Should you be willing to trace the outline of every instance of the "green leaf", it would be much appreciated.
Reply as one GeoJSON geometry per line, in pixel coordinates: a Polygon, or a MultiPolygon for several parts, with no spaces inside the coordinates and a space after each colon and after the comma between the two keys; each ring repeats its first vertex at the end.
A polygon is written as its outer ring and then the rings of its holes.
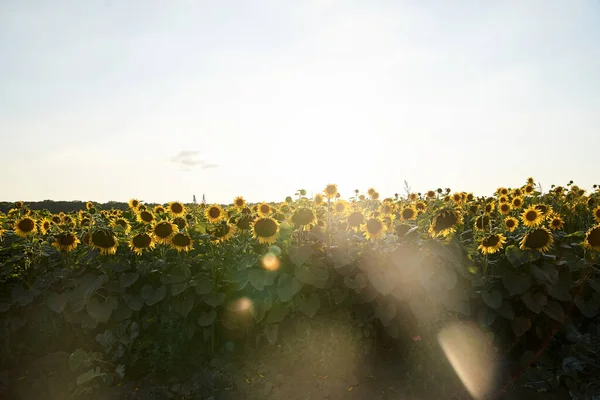
{"type": "Polygon", "coordinates": [[[518,338],[528,331],[531,327],[531,320],[528,318],[520,316],[511,321],[511,326],[513,331],[518,338]]]}
{"type": "Polygon", "coordinates": [[[599,293],[600,293],[600,278],[596,278],[592,279],[589,279],[588,282],[589,286],[594,290],[599,293]]]}
{"type": "Polygon", "coordinates": [[[545,314],[549,316],[551,318],[559,322],[563,322],[564,318],[564,310],[561,304],[555,301],[549,301],[546,305],[543,310],[545,314]]]}
{"type": "Polygon", "coordinates": [[[279,302],[275,302],[267,315],[266,322],[270,324],[282,322],[288,314],[289,310],[287,306],[279,302]]]}
{"type": "Polygon", "coordinates": [[[278,282],[277,291],[280,300],[285,302],[291,300],[295,294],[299,292],[303,288],[304,284],[296,278],[284,272],[280,277],[278,282]]]}
{"type": "Polygon", "coordinates": [[[569,291],[569,284],[561,279],[554,286],[548,289],[548,294],[558,300],[563,301],[571,301],[572,297],[569,291]]]}
{"type": "Polygon", "coordinates": [[[139,277],[139,273],[135,272],[131,272],[127,273],[124,273],[120,275],[119,279],[119,283],[122,288],[126,288],[129,287],[136,282],[139,277]]]}
{"type": "Polygon", "coordinates": [[[375,305],[375,315],[381,322],[384,326],[388,326],[391,322],[397,315],[397,307],[395,302],[391,301],[386,303],[388,304],[375,305]]]}
{"type": "Polygon", "coordinates": [[[188,287],[189,286],[187,282],[182,282],[178,283],[173,283],[171,286],[171,295],[174,296],[178,295],[186,290],[188,287]]]}
{"type": "Polygon", "coordinates": [[[305,264],[310,260],[312,253],[312,249],[310,245],[305,245],[298,247],[290,247],[288,251],[289,258],[295,266],[299,267],[305,264]]]}
{"type": "Polygon", "coordinates": [[[77,381],[77,385],[83,385],[93,380],[93,379],[107,374],[103,373],[102,373],[99,367],[94,368],[96,369],[91,369],[86,372],[85,372],[78,376],[77,381]]]}
{"type": "Polygon", "coordinates": [[[496,289],[494,289],[489,292],[487,291],[482,291],[481,293],[481,297],[485,304],[489,306],[489,307],[497,310],[501,307],[503,298],[501,293],[496,289]]]}
{"type": "Polygon", "coordinates": [[[495,322],[496,318],[496,314],[487,308],[481,308],[478,312],[477,314],[477,318],[480,325],[484,327],[488,327],[490,326],[495,322]]]}
{"type": "Polygon", "coordinates": [[[212,325],[215,320],[217,316],[217,314],[216,310],[212,310],[209,312],[201,312],[199,317],[197,321],[199,326],[206,327],[212,325]]]}
{"type": "Polygon", "coordinates": [[[389,295],[394,288],[393,285],[393,281],[386,279],[386,276],[382,273],[369,273],[368,276],[370,282],[374,289],[379,293],[384,296],[389,295]]]}
{"type": "Polygon", "coordinates": [[[25,290],[21,285],[17,285],[13,287],[11,294],[13,301],[18,302],[21,306],[25,306],[31,303],[35,296],[34,292],[30,290],[25,290]]]}
{"type": "Polygon", "coordinates": [[[587,302],[581,295],[577,295],[573,300],[575,304],[584,316],[588,318],[592,318],[596,316],[600,311],[600,304],[592,299],[587,302]]]}
{"type": "Polygon", "coordinates": [[[264,333],[267,340],[271,345],[275,343],[277,339],[278,335],[278,331],[279,325],[277,324],[267,324],[264,329],[264,333]]]}
{"type": "Polygon", "coordinates": [[[505,256],[513,266],[513,267],[517,268],[524,264],[535,261],[539,256],[539,252],[534,252],[527,250],[522,250],[514,245],[509,245],[505,250],[505,256]]]}
{"type": "Polygon", "coordinates": [[[311,266],[303,266],[295,268],[295,277],[301,282],[305,284],[311,285],[321,289],[325,289],[327,281],[329,277],[329,273],[327,269],[319,267],[311,266]]]}
{"type": "Polygon", "coordinates": [[[191,311],[194,305],[195,301],[195,296],[188,292],[186,295],[180,296],[172,298],[171,303],[176,312],[185,318],[191,311]]]}
{"type": "Polygon", "coordinates": [[[523,303],[534,313],[538,314],[542,311],[542,307],[547,303],[547,297],[540,293],[533,294],[530,292],[526,292],[520,296],[523,303]]]}
{"type": "Polygon", "coordinates": [[[133,311],[140,311],[144,304],[144,300],[139,296],[135,295],[131,295],[131,296],[126,298],[126,303],[129,308],[133,311]]]}
{"type": "Polygon", "coordinates": [[[91,358],[86,351],[78,347],[70,356],[68,362],[70,369],[73,371],[90,366],[92,362],[91,358]]]}
{"type": "Polygon", "coordinates": [[[48,296],[46,302],[48,308],[56,313],[60,314],[64,309],[68,302],[68,294],[59,294],[52,291],[48,296]]]}
{"type": "Polygon", "coordinates": [[[254,288],[260,291],[264,290],[265,282],[265,271],[261,269],[257,268],[253,268],[248,270],[248,277],[249,281],[254,288]]]}
{"type": "Polygon", "coordinates": [[[86,308],[88,315],[98,322],[104,323],[108,322],[113,311],[117,308],[118,304],[118,300],[113,297],[108,297],[106,301],[100,302],[97,298],[93,298],[87,303],[86,308]]]}
{"type": "Polygon", "coordinates": [[[349,297],[349,291],[348,289],[344,287],[344,290],[343,290],[339,288],[333,288],[331,291],[332,297],[336,305],[340,304],[349,297]]]}
{"type": "Polygon", "coordinates": [[[214,308],[215,308],[223,304],[226,298],[226,297],[225,293],[221,292],[214,292],[207,295],[203,298],[204,302],[214,308]]]}
{"type": "Polygon", "coordinates": [[[7,302],[2,302],[4,303],[0,303],[0,312],[5,312],[9,310],[11,306],[11,304],[7,302]]]}
{"type": "Polygon", "coordinates": [[[548,263],[544,263],[541,267],[539,267],[533,264],[530,267],[531,273],[536,281],[541,284],[545,284],[550,286],[554,286],[558,280],[558,271],[554,265],[548,263]]]}
{"type": "Polygon", "coordinates": [[[497,310],[496,310],[498,314],[505,318],[509,320],[514,320],[515,316],[514,310],[510,302],[504,300],[501,307],[497,310]]]}
{"type": "Polygon", "coordinates": [[[165,298],[167,289],[166,285],[162,285],[155,291],[151,285],[147,284],[141,289],[140,295],[147,305],[151,306],[161,301],[165,298]]]}
{"type": "Polygon", "coordinates": [[[502,279],[504,286],[508,291],[510,296],[518,295],[527,291],[531,287],[532,283],[532,279],[530,275],[522,273],[517,274],[507,269],[503,273],[502,279]]]}
{"type": "Polygon", "coordinates": [[[320,299],[317,293],[312,293],[310,297],[306,299],[301,296],[297,296],[294,300],[294,302],[300,311],[307,316],[311,318],[315,316],[317,311],[320,307],[320,299]]]}
{"type": "Polygon", "coordinates": [[[213,283],[211,280],[205,279],[207,280],[202,280],[197,283],[194,289],[198,295],[205,295],[211,293],[213,287],[213,283]]]}

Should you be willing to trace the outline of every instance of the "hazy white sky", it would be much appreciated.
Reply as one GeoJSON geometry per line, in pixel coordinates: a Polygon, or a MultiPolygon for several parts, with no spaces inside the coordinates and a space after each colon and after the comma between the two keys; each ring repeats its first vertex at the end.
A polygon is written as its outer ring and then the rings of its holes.
{"type": "Polygon", "coordinates": [[[343,196],[374,186],[385,197],[401,191],[406,179],[416,192],[442,186],[484,194],[500,186],[518,186],[531,174],[547,188],[553,183],[564,184],[571,179],[587,189],[600,180],[600,2],[588,1],[404,1],[292,0],[230,1],[2,0],[0,6],[0,155],[5,165],[0,170],[0,200],[126,200],[132,197],[159,202],[206,197],[209,202],[229,202],[239,194],[251,201],[277,201],[301,188],[317,192],[328,183],[338,183],[343,196]]]}

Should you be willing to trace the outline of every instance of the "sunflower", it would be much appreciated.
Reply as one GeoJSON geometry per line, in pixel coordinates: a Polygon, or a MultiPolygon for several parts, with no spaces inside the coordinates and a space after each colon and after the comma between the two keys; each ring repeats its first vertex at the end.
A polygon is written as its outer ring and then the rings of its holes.
{"type": "Polygon", "coordinates": [[[335,197],[338,192],[337,184],[328,184],[325,188],[323,192],[327,198],[327,199],[331,199],[335,197]]]}
{"type": "Polygon", "coordinates": [[[89,202],[86,202],[85,206],[87,210],[88,210],[93,207],[93,202],[91,201],[87,201],[89,202]]]}
{"type": "Polygon", "coordinates": [[[166,211],[165,207],[161,205],[156,205],[158,206],[155,206],[153,211],[154,211],[155,214],[162,214],[166,212],[166,211]]]}
{"type": "Polygon", "coordinates": [[[347,219],[347,228],[356,232],[359,230],[364,220],[364,216],[362,212],[357,210],[350,213],[347,219]]]}
{"type": "Polygon", "coordinates": [[[66,225],[70,225],[74,224],[73,218],[69,215],[64,215],[62,219],[62,223],[66,225]]]}
{"type": "Polygon", "coordinates": [[[507,217],[504,221],[505,226],[509,232],[512,232],[517,228],[519,223],[517,219],[513,217],[507,217]]]}
{"type": "Polygon", "coordinates": [[[430,235],[434,237],[442,236],[446,236],[456,231],[456,227],[462,223],[462,217],[458,210],[452,209],[444,209],[437,214],[433,219],[431,224],[429,230],[430,235]]]}
{"type": "Polygon", "coordinates": [[[190,236],[186,234],[182,233],[177,233],[170,238],[169,244],[171,248],[175,249],[179,252],[187,252],[193,249],[193,242],[190,236]]]}
{"type": "Polygon", "coordinates": [[[14,203],[14,207],[17,209],[21,209],[22,208],[24,204],[23,201],[17,201],[14,203]]]}
{"type": "Polygon", "coordinates": [[[311,208],[305,207],[299,207],[295,211],[291,217],[291,221],[298,227],[305,227],[303,228],[308,229],[317,223],[317,218],[315,214],[311,208]]]}
{"type": "Polygon", "coordinates": [[[524,210],[521,216],[524,225],[528,227],[535,227],[541,224],[544,218],[542,213],[534,206],[531,206],[524,210]]]}
{"type": "Polygon", "coordinates": [[[497,192],[500,196],[507,196],[509,192],[507,188],[503,187],[502,187],[498,189],[497,192]]]}
{"type": "Polygon", "coordinates": [[[155,243],[150,235],[146,233],[139,233],[131,238],[129,245],[130,249],[137,255],[141,255],[144,250],[150,250],[155,247],[155,243]]]}
{"type": "Polygon", "coordinates": [[[373,188],[369,188],[367,191],[367,193],[370,197],[371,196],[377,191],[373,188]]]}
{"type": "Polygon", "coordinates": [[[112,230],[104,229],[97,229],[91,233],[90,242],[92,247],[100,250],[101,254],[115,254],[117,249],[118,241],[112,230]]]}
{"type": "Polygon", "coordinates": [[[549,226],[551,230],[559,230],[563,228],[564,222],[560,216],[561,215],[555,214],[553,214],[548,217],[549,222],[549,226]]]}
{"type": "Polygon", "coordinates": [[[371,217],[362,225],[362,229],[364,233],[365,238],[372,241],[380,237],[384,234],[385,230],[385,226],[382,220],[378,218],[371,217]]]}
{"type": "Polygon", "coordinates": [[[173,201],[173,202],[168,203],[168,209],[171,214],[175,216],[179,216],[184,215],[186,211],[185,207],[183,203],[177,201],[173,201]]]}
{"type": "Polygon", "coordinates": [[[378,200],[380,196],[381,195],[377,192],[374,192],[370,197],[372,198],[370,199],[377,200],[378,200]]]}
{"type": "Polygon", "coordinates": [[[232,238],[235,232],[236,228],[234,225],[228,224],[218,224],[212,232],[213,241],[217,243],[220,242],[224,242],[232,238]]]}
{"type": "Polygon", "coordinates": [[[600,223],[600,206],[598,206],[592,211],[593,215],[594,218],[596,222],[600,223]]]}
{"type": "Polygon", "coordinates": [[[61,217],[58,215],[53,215],[51,218],[52,222],[56,224],[60,224],[62,221],[61,217]]]}
{"type": "Polygon", "coordinates": [[[534,191],[534,186],[531,184],[529,184],[525,186],[523,190],[526,196],[527,195],[531,195],[534,191]]]}
{"type": "Polygon", "coordinates": [[[152,229],[152,234],[154,239],[157,243],[168,244],[172,236],[178,231],[178,227],[174,224],[167,221],[163,221],[156,224],[152,229]]]}
{"type": "Polygon", "coordinates": [[[416,219],[416,209],[412,206],[405,206],[400,213],[400,216],[403,221],[407,221],[416,219]]]}
{"type": "Polygon", "coordinates": [[[138,208],[140,204],[140,201],[136,199],[133,198],[128,201],[129,208],[134,209],[134,210],[138,208]]]}
{"type": "Polygon", "coordinates": [[[324,200],[323,195],[321,194],[316,194],[313,201],[316,206],[323,204],[324,200]]]}
{"type": "Polygon", "coordinates": [[[268,204],[263,202],[264,203],[259,204],[257,210],[258,215],[261,217],[265,217],[271,214],[273,211],[272,207],[268,204]]]}
{"type": "Polygon", "coordinates": [[[428,190],[430,191],[427,191],[426,196],[427,198],[432,199],[436,197],[436,192],[432,190],[428,190]]]}
{"type": "Polygon", "coordinates": [[[187,225],[187,222],[185,218],[181,217],[175,217],[172,222],[181,230],[185,229],[187,225]]]}
{"type": "Polygon", "coordinates": [[[491,214],[493,211],[495,207],[495,203],[494,202],[490,202],[486,204],[485,204],[484,208],[484,212],[487,214],[491,214]]]}
{"type": "Polygon", "coordinates": [[[337,214],[342,214],[346,211],[348,203],[344,200],[337,200],[334,204],[334,212],[337,214]]]}
{"type": "Polygon", "coordinates": [[[552,213],[552,207],[544,204],[536,204],[534,207],[541,213],[543,217],[546,217],[552,213]]]}
{"type": "Polygon", "coordinates": [[[147,224],[152,224],[155,220],[154,215],[149,211],[146,210],[138,212],[136,216],[138,221],[147,224]]]}
{"type": "Polygon", "coordinates": [[[91,222],[91,220],[89,218],[85,217],[80,219],[79,225],[82,227],[90,226],[91,222]]]}
{"type": "Polygon", "coordinates": [[[425,211],[427,208],[427,204],[423,201],[419,201],[415,203],[415,209],[418,211],[425,211]]]}
{"type": "Polygon", "coordinates": [[[554,241],[553,237],[550,231],[545,227],[539,227],[528,232],[523,238],[520,244],[520,250],[538,250],[545,254],[551,247],[554,241]]]}
{"type": "Polygon", "coordinates": [[[518,196],[517,196],[512,199],[511,204],[512,208],[517,209],[521,208],[523,205],[523,201],[522,197],[518,196]]]}
{"type": "Polygon", "coordinates": [[[489,230],[490,220],[491,222],[489,215],[482,215],[477,217],[474,224],[474,228],[477,230],[487,231],[489,230]]]}
{"type": "Polygon", "coordinates": [[[469,202],[473,201],[474,200],[474,196],[473,193],[468,193],[466,196],[466,201],[469,202]]]}
{"type": "Polygon", "coordinates": [[[278,236],[279,232],[279,223],[275,219],[268,217],[264,217],[256,219],[252,225],[253,235],[260,243],[267,244],[271,244],[275,242],[278,236]]]}
{"type": "Polygon", "coordinates": [[[76,237],[74,233],[68,232],[62,232],[54,236],[55,239],[51,246],[55,247],[58,250],[67,253],[75,249],[80,242],[78,238],[76,237]]]}
{"type": "Polygon", "coordinates": [[[509,199],[507,195],[500,195],[498,199],[498,203],[502,204],[503,203],[508,203],[509,201],[509,199]]]}
{"type": "Polygon", "coordinates": [[[25,237],[33,234],[37,232],[36,222],[33,218],[26,216],[16,221],[14,227],[14,231],[18,236],[25,237]]]}
{"type": "Polygon", "coordinates": [[[360,201],[365,201],[366,199],[365,195],[364,194],[360,194],[358,198],[359,198],[360,201]]]}
{"type": "Polygon", "coordinates": [[[214,204],[208,207],[207,207],[205,211],[205,215],[207,219],[210,223],[216,223],[220,221],[224,218],[224,212],[222,208],[218,204],[214,204]]]}
{"type": "Polygon", "coordinates": [[[408,197],[409,200],[414,202],[415,201],[417,200],[418,196],[416,193],[410,193],[408,197]]]}
{"type": "Polygon", "coordinates": [[[523,193],[522,189],[518,188],[517,188],[512,191],[512,196],[515,197],[519,197],[523,195],[523,193]]]}
{"type": "Polygon", "coordinates": [[[532,185],[534,184],[534,180],[533,177],[528,177],[527,180],[527,184],[532,185]]]}
{"type": "Polygon", "coordinates": [[[591,250],[600,251],[600,225],[596,225],[588,230],[583,243],[584,247],[591,250]]]}
{"type": "Polygon", "coordinates": [[[111,225],[114,227],[119,226],[123,229],[125,233],[129,233],[131,229],[131,227],[129,223],[126,219],[122,218],[118,218],[114,220],[111,225]]]}
{"type": "Polygon", "coordinates": [[[463,200],[463,196],[462,193],[459,193],[457,192],[452,195],[452,199],[455,203],[460,204],[462,204],[463,200]]]}
{"type": "Polygon", "coordinates": [[[492,234],[485,237],[480,241],[480,246],[479,244],[478,249],[484,254],[494,254],[502,248],[505,241],[505,237],[501,234],[492,234]]]}
{"type": "Polygon", "coordinates": [[[499,212],[504,215],[508,215],[510,213],[511,209],[511,207],[509,203],[505,202],[502,203],[501,202],[498,208],[499,212]]]}
{"type": "Polygon", "coordinates": [[[385,201],[386,202],[382,202],[379,208],[380,212],[384,215],[388,215],[394,212],[394,208],[395,208],[393,203],[385,201]]]}
{"type": "Polygon", "coordinates": [[[238,220],[236,224],[237,228],[244,231],[250,229],[253,221],[252,217],[249,215],[242,215],[238,220]]]}
{"type": "Polygon", "coordinates": [[[43,219],[40,223],[39,229],[42,235],[45,235],[50,229],[52,225],[52,221],[48,219],[43,219]]]}
{"type": "Polygon", "coordinates": [[[553,189],[553,191],[554,195],[558,196],[562,196],[563,193],[565,189],[561,186],[557,186],[557,187],[553,189]]]}

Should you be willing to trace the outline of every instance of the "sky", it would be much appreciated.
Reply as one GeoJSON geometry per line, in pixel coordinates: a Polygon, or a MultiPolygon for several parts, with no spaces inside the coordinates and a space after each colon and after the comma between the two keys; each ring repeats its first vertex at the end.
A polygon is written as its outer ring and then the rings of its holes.
{"type": "Polygon", "coordinates": [[[208,202],[229,203],[240,194],[250,201],[280,201],[302,188],[313,194],[335,182],[344,198],[373,186],[384,197],[404,192],[404,180],[416,192],[440,187],[489,195],[499,186],[518,187],[531,175],[545,188],[571,180],[589,190],[600,178],[600,1],[512,1],[493,2],[431,0],[427,1],[373,0],[150,1],[146,0],[3,0],[0,4],[0,143],[0,201],[72,200],[125,201],[133,197],[149,202],[189,201],[204,194],[208,202]]]}

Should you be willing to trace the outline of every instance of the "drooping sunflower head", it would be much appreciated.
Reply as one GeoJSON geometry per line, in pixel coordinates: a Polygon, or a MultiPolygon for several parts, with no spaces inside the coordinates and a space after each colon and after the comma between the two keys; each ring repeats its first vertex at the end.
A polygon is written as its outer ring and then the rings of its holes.
{"type": "Polygon", "coordinates": [[[154,216],[150,211],[144,210],[143,211],[139,211],[136,216],[137,220],[145,224],[152,224],[155,220],[154,216]]]}
{"type": "Polygon", "coordinates": [[[23,204],[24,205],[23,201],[17,201],[14,203],[14,207],[15,209],[19,209],[23,208],[23,204]]]}
{"type": "Polygon", "coordinates": [[[518,196],[513,198],[511,202],[511,205],[514,209],[518,209],[522,207],[523,205],[523,201],[522,197],[518,196]]]}
{"type": "Polygon", "coordinates": [[[152,238],[148,233],[139,233],[132,237],[129,243],[130,249],[137,255],[141,255],[145,251],[150,250],[155,247],[155,243],[152,238]]]}
{"type": "Polygon", "coordinates": [[[90,226],[91,222],[91,220],[89,218],[85,217],[83,218],[81,218],[79,222],[79,226],[84,227],[90,226]]]}
{"type": "Polygon", "coordinates": [[[428,192],[427,190],[426,196],[428,199],[432,199],[436,197],[436,192],[433,190],[429,190],[428,192]]]}
{"type": "Polygon", "coordinates": [[[565,190],[564,187],[560,186],[558,186],[553,189],[553,191],[554,195],[558,196],[562,196],[565,190]]]}
{"type": "Polygon", "coordinates": [[[264,203],[259,204],[257,210],[257,214],[262,217],[265,217],[271,214],[273,211],[272,207],[267,203],[262,202],[264,203]]]}
{"type": "Polygon", "coordinates": [[[163,214],[167,211],[166,210],[165,207],[161,205],[158,205],[154,207],[154,213],[158,215],[163,214]]]}
{"type": "Polygon", "coordinates": [[[212,206],[207,207],[205,211],[205,215],[207,219],[210,223],[216,223],[220,221],[224,218],[224,212],[220,205],[216,204],[210,205],[212,206]]]}
{"type": "Polygon", "coordinates": [[[73,225],[74,223],[73,218],[69,215],[64,215],[62,219],[62,223],[66,225],[73,225]]]}
{"type": "Polygon", "coordinates": [[[62,221],[62,217],[61,219],[60,215],[53,215],[51,218],[52,222],[56,224],[60,224],[62,221]]]}
{"type": "Polygon", "coordinates": [[[371,187],[371,189],[370,187],[367,191],[367,193],[370,197],[371,196],[377,191],[375,189],[371,187]]]}
{"type": "Polygon", "coordinates": [[[594,219],[596,222],[600,223],[600,205],[599,205],[592,211],[594,219]]]}
{"type": "Polygon", "coordinates": [[[334,204],[334,213],[339,214],[343,214],[347,209],[348,203],[344,200],[337,200],[334,204]]]}
{"type": "Polygon", "coordinates": [[[502,248],[505,241],[505,237],[501,234],[492,234],[485,237],[480,241],[480,246],[479,244],[478,249],[484,254],[493,254],[497,252],[502,248]]]}
{"type": "Polygon", "coordinates": [[[180,229],[178,230],[184,230],[187,226],[187,220],[183,217],[175,217],[172,222],[180,229]]]}
{"type": "Polygon", "coordinates": [[[236,224],[237,228],[243,231],[245,231],[251,229],[251,225],[253,221],[252,217],[249,215],[242,215],[238,220],[236,224]]]}
{"type": "Polygon", "coordinates": [[[388,215],[392,213],[393,213],[395,208],[393,203],[386,201],[385,201],[380,204],[379,210],[382,215],[388,215]]]}
{"type": "Polygon", "coordinates": [[[182,233],[176,233],[170,238],[169,244],[171,248],[175,249],[179,252],[187,252],[193,249],[193,243],[192,239],[188,234],[182,233]]]}
{"type": "Polygon", "coordinates": [[[416,219],[416,209],[412,206],[406,206],[400,211],[400,216],[403,221],[407,221],[416,219]]]}
{"type": "Polygon", "coordinates": [[[525,209],[521,215],[521,219],[524,225],[528,227],[535,227],[541,224],[544,218],[542,213],[534,206],[531,206],[525,209]]]}
{"type": "Polygon", "coordinates": [[[85,206],[87,210],[88,210],[93,207],[93,202],[91,201],[87,201],[89,202],[86,202],[85,206]]]}
{"type": "Polygon", "coordinates": [[[431,224],[429,230],[430,235],[434,237],[447,236],[451,234],[456,231],[457,226],[462,223],[462,216],[458,210],[454,209],[443,209],[438,212],[433,219],[431,224]]]}
{"type": "Polygon", "coordinates": [[[124,218],[117,218],[112,222],[113,227],[119,226],[123,229],[125,233],[129,233],[131,229],[131,227],[128,221],[124,218]]]}
{"type": "Polygon", "coordinates": [[[211,233],[214,242],[224,242],[232,238],[235,232],[236,227],[234,225],[222,223],[223,224],[218,224],[215,228],[211,233]]]}
{"type": "Polygon", "coordinates": [[[238,209],[240,209],[244,208],[246,204],[246,200],[241,196],[238,196],[234,199],[233,203],[234,207],[238,209]]]}
{"type": "Polygon", "coordinates": [[[474,226],[475,230],[485,231],[489,231],[490,227],[490,223],[491,219],[490,219],[489,215],[485,214],[477,217],[475,220],[474,226]]]}
{"type": "Polygon", "coordinates": [[[548,217],[549,225],[550,229],[553,230],[559,230],[563,228],[564,222],[560,216],[559,214],[554,213],[548,217]]]}
{"type": "Polygon", "coordinates": [[[550,231],[545,227],[539,227],[532,230],[525,235],[522,240],[520,244],[520,250],[537,250],[543,253],[548,252],[552,246],[554,241],[553,237],[550,231]]]}
{"type": "Polygon", "coordinates": [[[336,194],[338,193],[338,189],[337,184],[328,184],[325,188],[323,193],[324,193],[328,200],[329,199],[335,198],[336,194]]]}
{"type": "Polygon", "coordinates": [[[355,210],[348,215],[347,222],[347,228],[355,231],[356,232],[359,230],[361,225],[362,225],[364,220],[364,216],[362,212],[358,210],[355,210]]]}
{"type": "Polygon", "coordinates": [[[517,219],[513,217],[507,217],[504,221],[505,226],[506,228],[509,232],[513,232],[518,226],[518,224],[519,224],[517,219]]]}
{"type": "Polygon", "coordinates": [[[311,208],[305,207],[298,207],[295,211],[291,217],[291,221],[298,227],[304,227],[309,228],[317,223],[317,218],[314,212],[311,208]]]}
{"type": "Polygon", "coordinates": [[[523,195],[523,193],[522,189],[518,188],[512,190],[512,196],[515,197],[519,197],[523,195]]]}
{"type": "Polygon", "coordinates": [[[154,240],[158,243],[168,244],[171,238],[174,234],[178,232],[178,226],[168,221],[161,221],[154,225],[152,229],[152,233],[154,240]]]}
{"type": "Polygon", "coordinates": [[[321,194],[316,194],[313,201],[316,206],[323,204],[324,200],[323,195],[321,194]]]}
{"type": "Polygon", "coordinates": [[[364,233],[365,239],[373,241],[376,239],[383,236],[386,227],[383,221],[379,218],[372,218],[367,219],[367,221],[363,224],[362,229],[364,233]]]}
{"type": "Polygon", "coordinates": [[[379,192],[374,192],[371,196],[370,194],[371,199],[376,200],[378,200],[380,196],[379,192]]]}
{"type": "Polygon", "coordinates": [[[542,215],[542,217],[546,217],[552,213],[552,207],[544,204],[536,204],[535,207],[542,215]]]}
{"type": "Polygon", "coordinates": [[[138,208],[140,204],[140,201],[137,199],[133,198],[128,201],[128,203],[129,207],[134,210],[138,208]]]}
{"type": "Polygon", "coordinates": [[[600,251],[600,225],[596,225],[588,230],[583,243],[584,247],[590,250],[596,251],[600,251]]]}
{"type": "Polygon", "coordinates": [[[19,236],[24,237],[35,234],[37,230],[36,222],[32,217],[26,216],[16,221],[14,225],[14,229],[15,233],[19,236]]]}
{"type": "Polygon", "coordinates": [[[99,250],[101,254],[115,254],[118,246],[118,241],[115,235],[112,230],[106,229],[96,229],[91,233],[90,242],[91,246],[99,250]]]}
{"type": "Polygon", "coordinates": [[[263,217],[255,220],[252,225],[253,235],[260,243],[267,244],[271,244],[275,242],[278,236],[279,232],[279,223],[275,219],[268,217],[263,217]]]}
{"type": "Polygon", "coordinates": [[[80,242],[74,233],[70,232],[61,232],[54,236],[55,241],[51,245],[58,250],[66,253],[70,252],[75,249],[80,242]]]}
{"type": "Polygon", "coordinates": [[[40,223],[39,229],[42,234],[45,235],[50,229],[52,225],[52,221],[48,219],[43,219],[40,223]]]}
{"type": "Polygon", "coordinates": [[[364,194],[360,194],[358,198],[360,201],[364,201],[366,200],[366,196],[364,194]]]}
{"type": "Polygon", "coordinates": [[[510,213],[511,209],[511,207],[509,203],[505,202],[504,203],[500,203],[498,208],[500,213],[504,215],[508,215],[510,213]]]}
{"type": "Polygon", "coordinates": [[[172,215],[176,216],[180,216],[186,213],[186,209],[184,205],[184,204],[178,201],[174,201],[169,203],[168,204],[168,210],[172,215]]]}
{"type": "Polygon", "coordinates": [[[408,198],[409,200],[414,202],[415,201],[418,199],[418,195],[415,193],[410,193],[408,196],[408,198]]]}

